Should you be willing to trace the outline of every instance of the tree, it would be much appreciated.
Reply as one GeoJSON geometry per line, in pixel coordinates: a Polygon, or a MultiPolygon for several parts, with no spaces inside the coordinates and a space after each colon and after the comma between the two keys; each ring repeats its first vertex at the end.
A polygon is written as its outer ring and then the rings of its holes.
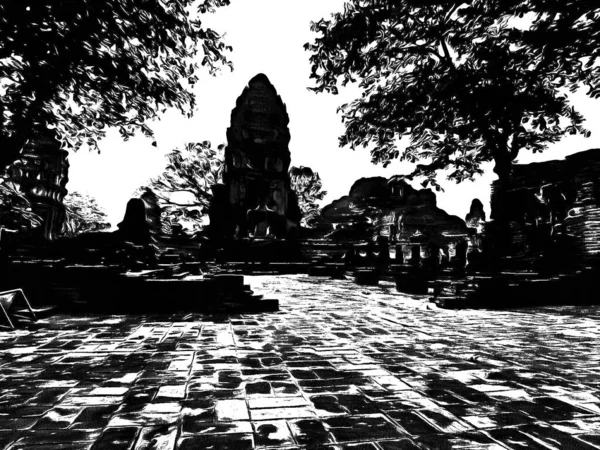
{"type": "Polygon", "coordinates": [[[65,197],[64,202],[66,210],[66,227],[65,234],[72,236],[82,233],[100,231],[108,229],[111,225],[107,220],[107,216],[98,205],[95,199],[87,195],[75,191],[70,193],[65,197]]]}
{"type": "Polygon", "coordinates": [[[291,186],[292,190],[296,193],[300,210],[302,215],[301,226],[310,228],[314,221],[320,214],[321,210],[317,202],[323,199],[328,193],[322,190],[322,183],[318,173],[307,167],[302,166],[298,167],[292,166],[289,170],[291,186]]]}
{"type": "Polygon", "coordinates": [[[200,231],[205,223],[212,196],[211,187],[221,182],[224,168],[224,146],[220,145],[216,150],[212,149],[210,142],[206,141],[200,143],[187,143],[182,150],[177,149],[167,155],[168,163],[164,172],[158,177],[151,180],[149,186],[158,198],[160,205],[163,210],[162,216],[170,225],[184,228],[191,233],[200,231]]]}
{"type": "Polygon", "coordinates": [[[108,127],[118,127],[125,140],[139,130],[147,135],[152,135],[146,122],[170,106],[190,115],[195,105],[192,87],[198,80],[198,59],[213,74],[223,65],[230,65],[224,54],[229,49],[216,31],[202,26],[201,16],[229,4],[229,0],[123,0],[101,1],[75,0],[39,0],[22,2],[10,1],[0,3],[0,166],[4,167],[15,160],[21,148],[36,130],[55,129],[65,148],[76,149],[84,144],[94,147],[108,127]]]}
{"type": "Polygon", "coordinates": [[[338,83],[358,82],[363,91],[360,98],[340,108],[346,130],[340,141],[340,146],[370,147],[373,162],[386,165],[396,158],[418,164],[412,175],[426,177],[424,185],[431,183],[437,186],[436,175],[440,170],[451,169],[448,178],[460,182],[482,172],[481,163],[493,161],[500,180],[507,180],[513,162],[522,150],[537,152],[544,150],[547,144],[558,141],[564,133],[587,133],[582,126],[583,118],[569,103],[554,72],[535,57],[535,51],[519,30],[523,23],[516,20],[523,2],[494,0],[402,0],[391,2],[376,0],[348,0],[343,12],[334,14],[331,19],[312,22],[312,30],[319,34],[314,42],[304,47],[311,52],[312,78],[316,80],[315,92],[338,93],[338,83]],[[402,154],[398,149],[399,138],[408,137],[410,142],[402,154]]]}
{"type": "Polygon", "coordinates": [[[5,228],[14,231],[28,231],[42,226],[42,220],[37,214],[33,212],[29,199],[14,186],[10,181],[0,178],[0,228],[5,228]]]}

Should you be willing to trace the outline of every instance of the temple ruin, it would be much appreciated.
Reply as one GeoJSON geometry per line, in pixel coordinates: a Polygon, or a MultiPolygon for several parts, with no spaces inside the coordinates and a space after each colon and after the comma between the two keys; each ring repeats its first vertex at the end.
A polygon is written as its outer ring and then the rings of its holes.
{"type": "Polygon", "coordinates": [[[227,131],[227,147],[225,153],[225,166],[224,183],[229,197],[231,232],[235,239],[288,239],[296,235],[300,218],[300,214],[294,194],[291,190],[288,172],[291,160],[289,148],[290,134],[288,127],[289,119],[285,105],[273,86],[264,74],[260,74],[251,79],[239,98],[231,115],[231,125],[227,131]]]}
{"type": "Polygon", "coordinates": [[[42,232],[45,238],[54,239],[62,233],[66,222],[66,212],[63,200],[67,193],[66,185],[68,181],[68,151],[60,149],[60,143],[49,130],[45,132],[38,132],[24,147],[18,160],[8,168],[8,176],[18,189],[26,195],[31,202],[32,210],[41,217],[43,222],[42,232]]]}

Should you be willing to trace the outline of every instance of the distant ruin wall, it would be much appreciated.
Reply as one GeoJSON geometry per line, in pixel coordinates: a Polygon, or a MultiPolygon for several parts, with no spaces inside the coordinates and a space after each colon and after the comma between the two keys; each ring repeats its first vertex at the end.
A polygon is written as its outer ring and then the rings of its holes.
{"type": "Polygon", "coordinates": [[[428,189],[415,190],[402,176],[394,176],[388,179],[381,177],[361,178],[354,183],[348,195],[342,197],[323,207],[322,212],[310,234],[310,241],[304,241],[306,254],[319,253],[335,259],[341,251],[346,253],[350,250],[363,250],[381,255],[388,253],[390,258],[401,263],[409,260],[434,259],[453,259],[467,249],[475,233],[461,218],[450,215],[436,206],[436,194],[428,189]]]}

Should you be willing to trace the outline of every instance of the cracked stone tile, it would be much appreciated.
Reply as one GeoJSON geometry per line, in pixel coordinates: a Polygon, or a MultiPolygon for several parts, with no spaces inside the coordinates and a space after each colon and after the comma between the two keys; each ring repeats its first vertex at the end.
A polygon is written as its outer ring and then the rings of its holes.
{"type": "Polygon", "coordinates": [[[417,411],[417,414],[424,418],[435,426],[440,430],[446,433],[458,433],[470,430],[471,428],[467,423],[463,422],[448,412],[442,409],[429,410],[426,409],[417,411]]]}
{"type": "Polygon", "coordinates": [[[71,388],[76,386],[81,382],[77,380],[48,380],[38,385],[38,387],[42,389],[53,388],[71,388]]]}
{"type": "Polygon", "coordinates": [[[600,434],[600,417],[587,417],[574,420],[562,422],[559,422],[552,424],[553,427],[559,430],[567,433],[577,435],[575,434],[589,433],[593,434],[595,433],[600,434]]]}
{"type": "Polygon", "coordinates": [[[265,381],[260,381],[258,382],[251,382],[246,384],[245,389],[247,395],[250,396],[268,395],[272,394],[272,389],[270,383],[265,381]]]}
{"type": "Polygon", "coordinates": [[[255,442],[257,448],[271,447],[280,448],[286,446],[294,445],[295,443],[287,423],[285,420],[276,420],[274,421],[253,422],[255,442]]]}
{"type": "Polygon", "coordinates": [[[600,403],[581,403],[578,405],[596,414],[600,414],[600,403]]]}
{"type": "Polygon", "coordinates": [[[299,387],[295,383],[289,382],[279,382],[275,381],[270,383],[274,394],[277,396],[297,396],[300,392],[299,387]]]}
{"type": "Polygon", "coordinates": [[[181,399],[185,397],[186,391],[186,385],[166,385],[160,387],[156,395],[156,398],[177,399],[181,399]]]}
{"type": "Polygon", "coordinates": [[[303,397],[260,397],[256,398],[248,398],[248,404],[250,409],[271,408],[296,407],[304,406],[308,406],[308,401],[303,397]]]}
{"type": "Polygon", "coordinates": [[[366,441],[397,438],[403,437],[403,434],[390,422],[381,414],[372,414],[374,415],[330,417],[324,420],[326,426],[337,442],[360,441],[366,441]]]}
{"type": "Polygon", "coordinates": [[[280,408],[258,409],[251,410],[250,414],[253,421],[267,420],[286,419],[307,418],[312,417],[316,417],[317,415],[314,409],[307,407],[290,407],[286,408],[280,408]]]}
{"type": "Polygon", "coordinates": [[[311,370],[303,370],[297,369],[291,371],[292,376],[297,379],[302,380],[315,379],[319,378],[315,372],[311,370]]]}
{"type": "Polygon", "coordinates": [[[229,434],[243,434],[252,433],[253,430],[250,422],[239,421],[241,422],[199,422],[195,424],[193,434],[198,435],[229,434]]]}
{"type": "Polygon", "coordinates": [[[66,396],[70,392],[70,388],[66,387],[58,387],[54,388],[48,388],[43,390],[27,401],[28,404],[35,405],[53,405],[57,403],[66,396]]]}
{"type": "Polygon", "coordinates": [[[249,420],[249,414],[247,405],[245,400],[233,399],[235,400],[218,400],[215,404],[215,411],[218,422],[249,420]]]}
{"type": "Polygon", "coordinates": [[[145,405],[141,411],[147,414],[177,414],[182,411],[182,406],[178,403],[153,403],[145,405]]]}
{"type": "Polygon", "coordinates": [[[116,405],[111,405],[109,406],[95,406],[83,408],[78,416],[73,420],[71,428],[87,429],[102,428],[107,424],[112,414],[116,411],[117,407],[116,405]]]}
{"type": "Polygon", "coordinates": [[[135,427],[125,427],[123,428],[106,428],[92,446],[90,450],[130,450],[132,449],[139,432],[139,428],[135,427]]]}
{"type": "Polygon", "coordinates": [[[325,427],[322,421],[314,419],[302,419],[300,420],[294,420],[288,422],[291,431],[297,443],[301,445],[305,445],[311,447],[315,447],[335,442],[331,434],[325,427]]]}
{"type": "Polygon", "coordinates": [[[372,376],[371,378],[377,383],[387,390],[395,391],[412,390],[411,386],[410,386],[403,382],[399,379],[393,376],[388,375],[386,376],[372,376]]]}
{"type": "Polygon", "coordinates": [[[330,395],[324,394],[326,395],[315,395],[310,397],[310,401],[311,401],[317,413],[320,417],[324,417],[347,414],[349,410],[341,405],[337,396],[329,394],[330,395]]]}
{"type": "Polygon", "coordinates": [[[417,446],[413,441],[407,438],[402,439],[393,440],[385,441],[379,441],[378,446],[383,450],[396,450],[400,449],[405,450],[420,450],[422,447],[417,446]]]}
{"type": "Polygon", "coordinates": [[[549,448],[537,439],[521,432],[519,428],[504,428],[500,429],[493,429],[488,431],[489,435],[495,440],[505,445],[509,448],[516,449],[533,449],[546,450],[549,448]]]}
{"type": "Polygon", "coordinates": [[[34,427],[36,429],[60,429],[67,428],[81,412],[82,408],[78,407],[55,407],[49,411],[37,421],[34,427]]]}
{"type": "Polygon", "coordinates": [[[549,446],[558,446],[566,449],[575,448],[583,450],[592,450],[593,446],[583,443],[579,440],[568,434],[554,428],[546,424],[538,423],[530,424],[520,427],[520,431],[531,437],[536,438],[549,446]]]}
{"type": "Polygon", "coordinates": [[[83,406],[100,405],[117,405],[123,402],[123,396],[82,396],[80,397],[70,397],[66,398],[63,402],[64,405],[79,405],[83,406]]]}
{"type": "Polygon", "coordinates": [[[512,389],[510,390],[506,390],[487,392],[490,397],[498,399],[503,399],[505,398],[509,399],[530,400],[532,399],[531,395],[524,390],[516,389],[512,389]]]}
{"type": "Polygon", "coordinates": [[[422,417],[411,411],[390,411],[392,412],[385,413],[390,417],[406,431],[409,435],[415,436],[438,433],[439,430],[422,417]]]}
{"type": "Polygon", "coordinates": [[[100,434],[100,430],[82,430],[63,429],[59,430],[32,430],[24,432],[17,442],[14,448],[20,448],[24,449],[35,448],[40,445],[52,446],[59,448],[66,445],[77,444],[77,446],[82,443],[89,448],[91,444],[100,434]]]}
{"type": "Polygon", "coordinates": [[[505,446],[499,444],[486,435],[478,432],[466,432],[449,436],[437,434],[422,436],[415,439],[416,443],[420,444],[424,448],[458,448],[488,450],[505,450],[505,446]]]}
{"type": "Polygon", "coordinates": [[[198,430],[203,428],[206,423],[214,423],[215,419],[214,408],[196,408],[194,409],[184,409],[182,416],[182,425],[181,427],[182,433],[194,433],[198,430]]]}
{"type": "Polygon", "coordinates": [[[89,396],[122,396],[130,389],[125,387],[98,387],[89,392],[89,396]]]}
{"type": "Polygon", "coordinates": [[[600,434],[585,434],[583,435],[579,435],[575,438],[579,441],[583,441],[587,444],[591,444],[597,447],[600,447],[600,434]]]}
{"type": "Polygon", "coordinates": [[[192,436],[184,436],[180,438],[177,448],[179,450],[215,449],[226,450],[249,450],[254,448],[254,440],[252,434],[218,434],[214,435],[192,436]]]}

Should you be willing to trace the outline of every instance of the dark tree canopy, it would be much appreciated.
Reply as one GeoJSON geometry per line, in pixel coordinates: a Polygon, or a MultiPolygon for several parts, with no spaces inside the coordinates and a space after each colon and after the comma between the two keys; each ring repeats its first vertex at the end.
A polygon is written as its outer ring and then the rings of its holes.
{"type": "MultiPolygon", "coordinates": [[[[554,26],[555,19],[546,17],[544,8],[563,9],[563,2],[536,0],[471,0],[401,0],[390,2],[375,0],[348,0],[343,11],[311,25],[317,35],[315,41],[304,46],[311,54],[312,76],[316,81],[315,91],[338,93],[338,85],[357,81],[362,89],[361,97],[340,108],[346,129],[339,144],[370,149],[373,162],[386,165],[396,158],[419,164],[412,175],[427,177],[424,184],[435,183],[436,173],[450,168],[449,178],[460,181],[481,173],[481,163],[495,161],[495,172],[504,180],[521,150],[538,152],[567,133],[588,133],[582,126],[583,117],[570,106],[564,89],[584,76],[564,67],[568,64],[567,50],[554,49],[552,55],[564,55],[564,62],[548,63],[542,44],[534,40],[554,26]],[[400,154],[399,139],[407,136],[410,141],[405,151],[400,154]],[[526,15],[534,3],[538,10],[526,15]]],[[[599,50],[589,45],[581,45],[578,54],[599,50]]],[[[575,49],[586,32],[572,39],[571,50],[575,49]]],[[[594,68],[584,77],[591,83],[594,77],[594,68]]]]}
{"type": "Polygon", "coordinates": [[[27,0],[0,2],[0,142],[0,162],[3,167],[13,161],[33,127],[55,128],[65,147],[75,149],[84,144],[95,146],[98,138],[103,136],[107,127],[118,127],[125,140],[137,130],[151,134],[146,122],[168,107],[174,107],[189,115],[196,104],[191,88],[198,80],[198,65],[206,66],[211,73],[230,63],[224,55],[229,49],[216,32],[203,26],[200,20],[202,15],[229,4],[229,0],[115,0],[107,1],[85,0],[27,0]]]}
{"type": "Polygon", "coordinates": [[[559,1],[539,0],[523,0],[515,3],[511,10],[517,16],[531,20],[531,26],[517,34],[517,38],[523,41],[530,49],[538,64],[544,65],[546,69],[552,71],[559,82],[569,82],[572,89],[585,86],[589,95],[594,98],[600,98],[600,4],[595,0],[563,0],[559,1]]]}

